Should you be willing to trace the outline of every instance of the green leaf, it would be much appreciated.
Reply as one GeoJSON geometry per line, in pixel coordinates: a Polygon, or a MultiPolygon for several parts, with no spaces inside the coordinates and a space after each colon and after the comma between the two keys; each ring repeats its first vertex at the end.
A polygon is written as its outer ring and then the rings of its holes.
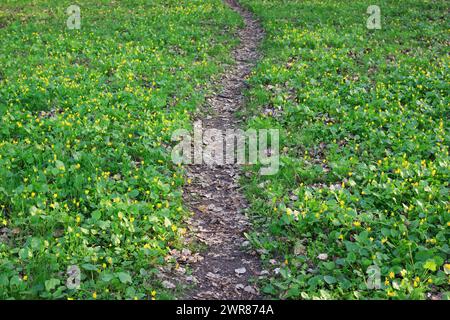
{"type": "Polygon", "coordinates": [[[109,282],[110,281],[114,278],[113,274],[109,273],[102,273],[101,278],[100,276],[101,281],[105,282],[109,282]]]}
{"type": "Polygon", "coordinates": [[[7,286],[9,284],[9,280],[6,274],[0,274],[0,286],[7,286]]]}
{"type": "Polygon", "coordinates": [[[65,170],[65,166],[63,162],[59,160],[56,160],[55,163],[56,168],[61,171],[64,171],[65,170]]]}
{"type": "Polygon", "coordinates": [[[332,270],[335,269],[335,264],[332,260],[331,262],[323,262],[324,267],[328,270],[332,270]]]}
{"type": "Polygon", "coordinates": [[[27,259],[28,257],[29,251],[26,249],[23,248],[19,250],[19,257],[23,260],[27,259]]]}
{"type": "Polygon", "coordinates": [[[31,239],[31,245],[32,249],[36,250],[40,249],[42,243],[40,239],[35,237],[34,237],[32,238],[31,239]]]}
{"type": "Polygon", "coordinates": [[[130,198],[135,198],[139,195],[139,191],[135,189],[133,190],[129,193],[130,198]]]}
{"type": "Polygon", "coordinates": [[[92,214],[92,219],[96,221],[98,221],[101,217],[101,213],[98,209],[96,212],[95,210],[92,214]]]}
{"type": "Polygon", "coordinates": [[[127,297],[132,298],[136,295],[136,291],[133,287],[129,287],[127,288],[125,293],[127,297]]]}
{"type": "Polygon", "coordinates": [[[437,265],[435,261],[431,259],[430,259],[426,261],[423,267],[425,268],[423,269],[427,269],[433,271],[433,272],[436,271],[437,265]]]}
{"type": "Polygon", "coordinates": [[[170,220],[166,217],[164,219],[164,226],[167,228],[171,226],[172,224],[170,220]]]}
{"type": "Polygon", "coordinates": [[[336,278],[332,276],[327,275],[325,276],[324,277],[324,281],[329,284],[333,284],[336,283],[336,278]]]}
{"type": "Polygon", "coordinates": [[[117,275],[120,281],[125,284],[126,283],[131,283],[132,281],[132,279],[130,275],[129,274],[129,273],[124,272],[120,272],[118,273],[117,274],[117,275]]]}
{"type": "Polygon", "coordinates": [[[84,264],[80,266],[82,267],[82,268],[86,270],[92,271],[96,271],[98,269],[97,266],[90,264],[84,264]]]}
{"type": "Polygon", "coordinates": [[[45,285],[46,291],[50,292],[51,290],[56,289],[54,288],[60,284],[60,280],[58,279],[53,278],[45,281],[45,285]]]}
{"type": "Polygon", "coordinates": [[[9,282],[10,284],[10,286],[20,286],[21,282],[21,278],[20,280],[19,276],[16,275],[12,277],[9,282]]]}

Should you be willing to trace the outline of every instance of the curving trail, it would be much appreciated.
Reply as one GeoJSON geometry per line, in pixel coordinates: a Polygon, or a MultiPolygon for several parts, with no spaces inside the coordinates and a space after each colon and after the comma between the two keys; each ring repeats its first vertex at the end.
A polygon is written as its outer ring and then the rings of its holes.
{"type": "MultiPolygon", "coordinates": [[[[189,177],[193,182],[184,189],[185,202],[195,214],[189,221],[191,231],[196,241],[205,244],[206,250],[202,253],[203,259],[191,265],[193,272],[192,276],[198,282],[196,288],[188,294],[187,299],[260,299],[258,288],[251,283],[249,279],[258,277],[260,269],[259,260],[257,253],[245,248],[249,245],[243,234],[250,226],[249,222],[243,212],[247,204],[239,188],[238,180],[240,171],[238,165],[215,166],[199,165],[192,165],[187,168],[189,177]]],[[[243,106],[244,98],[242,91],[245,87],[245,80],[251,71],[259,57],[257,49],[263,37],[263,30],[250,12],[243,8],[234,0],[224,0],[228,5],[242,16],[246,26],[237,33],[241,43],[232,53],[236,63],[229,67],[217,84],[223,90],[207,99],[213,114],[202,119],[203,129],[214,128],[221,130],[239,128],[238,121],[233,113],[243,106]]]]}

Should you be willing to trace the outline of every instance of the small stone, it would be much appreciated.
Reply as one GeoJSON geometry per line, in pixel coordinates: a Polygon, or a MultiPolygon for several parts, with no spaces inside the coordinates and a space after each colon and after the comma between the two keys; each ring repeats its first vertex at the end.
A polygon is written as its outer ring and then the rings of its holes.
{"type": "Polygon", "coordinates": [[[235,272],[238,274],[244,274],[246,272],[246,268],[244,267],[240,268],[235,269],[235,272]]]}
{"type": "Polygon", "coordinates": [[[163,287],[167,289],[174,289],[176,286],[172,283],[169,281],[166,280],[162,282],[163,287]]]}
{"type": "Polygon", "coordinates": [[[209,272],[205,275],[209,278],[211,278],[216,279],[221,277],[217,274],[211,273],[213,272],[209,272]]]}
{"type": "Polygon", "coordinates": [[[244,291],[252,294],[256,294],[256,290],[252,287],[250,286],[246,286],[244,289],[244,291]]]}
{"type": "Polygon", "coordinates": [[[182,255],[189,256],[187,255],[191,255],[191,251],[188,249],[184,248],[183,250],[182,248],[182,255]]]}
{"type": "Polygon", "coordinates": [[[243,247],[247,247],[251,244],[250,243],[249,241],[246,241],[242,242],[241,246],[243,247]]]}
{"type": "Polygon", "coordinates": [[[319,254],[317,258],[318,258],[318,259],[323,261],[328,259],[328,255],[326,253],[322,253],[320,254],[319,254]]]}

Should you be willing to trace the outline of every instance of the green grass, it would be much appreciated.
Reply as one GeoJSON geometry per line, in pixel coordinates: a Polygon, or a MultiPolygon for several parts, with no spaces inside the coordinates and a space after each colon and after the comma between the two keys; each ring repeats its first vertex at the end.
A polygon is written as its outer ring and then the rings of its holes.
{"type": "Polygon", "coordinates": [[[81,1],[81,30],[68,30],[66,26],[68,1],[44,0],[35,1],[7,0],[0,5],[0,298],[150,299],[170,298],[173,294],[162,289],[157,276],[160,266],[168,264],[165,259],[170,249],[178,246],[183,233],[182,220],[186,213],[182,207],[181,190],[184,180],[181,168],[173,166],[167,149],[173,130],[189,126],[190,116],[203,101],[211,76],[221,71],[223,63],[230,61],[229,51],[237,43],[232,32],[242,24],[242,20],[219,0],[81,1]],[[78,265],[83,273],[79,291],[66,288],[67,266],[78,265]]]}
{"type": "Polygon", "coordinates": [[[281,128],[281,169],[277,175],[264,178],[255,174],[244,183],[251,206],[252,217],[258,227],[251,235],[254,244],[262,251],[266,269],[280,271],[261,283],[264,292],[272,297],[294,299],[333,298],[360,299],[383,298],[422,299],[431,297],[448,298],[450,265],[448,261],[450,216],[449,211],[449,109],[448,4],[442,1],[331,1],[242,0],[261,20],[267,34],[262,50],[265,56],[249,79],[248,107],[244,114],[249,117],[248,128],[281,128]],[[366,29],[367,7],[375,3],[381,7],[382,30],[366,29]],[[382,288],[370,291],[366,285],[367,269],[374,264],[380,268],[382,288]],[[319,254],[327,254],[326,259],[318,259],[319,254]]]}
{"type": "MultiPolygon", "coordinates": [[[[0,299],[165,299],[177,294],[163,288],[157,276],[161,267],[174,262],[166,260],[170,249],[182,246],[184,209],[182,201],[183,169],[172,164],[168,147],[173,130],[190,126],[191,116],[204,101],[211,78],[222,70],[222,64],[230,62],[229,52],[237,41],[233,34],[243,21],[219,0],[85,1],[81,2],[81,30],[68,30],[66,8],[73,3],[54,0],[5,0],[0,5],[0,299]],[[77,265],[83,271],[80,290],[66,288],[68,266],[77,265]]],[[[250,237],[261,252],[265,268],[272,273],[261,284],[263,292],[274,298],[300,299],[327,298],[446,298],[449,290],[449,138],[448,5],[443,1],[381,1],[382,30],[366,30],[368,1],[322,1],[242,0],[261,20],[268,35],[263,46],[264,58],[249,78],[248,108],[242,113],[249,118],[248,128],[281,128],[281,170],[276,176],[260,177],[255,173],[244,182],[256,228],[250,237]],[[366,289],[367,269],[374,264],[381,268],[381,290],[366,289]]]]}

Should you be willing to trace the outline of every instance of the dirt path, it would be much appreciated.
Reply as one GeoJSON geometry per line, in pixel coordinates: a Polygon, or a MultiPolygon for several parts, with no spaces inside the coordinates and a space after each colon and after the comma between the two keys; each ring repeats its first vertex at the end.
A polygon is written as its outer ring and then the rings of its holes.
{"type": "MultiPolygon", "coordinates": [[[[247,248],[249,244],[243,234],[250,226],[249,222],[243,213],[247,205],[238,185],[239,173],[239,165],[222,166],[192,165],[188,167],[188,175],[192,181],[185,189],[185,201],[195,214],[190,221],[192,231],[196,241],[206,245],[205,251],[200,253],[204,258],[192,265],[193,277],[197,283],[197,287],[187,295],[187,299],[259,299],[259,291],[249,280],[259,275],[259,259],[255,252],[247,248]]],[[[234,113],[243,105],[244,99],[242,92],[245,86],[245,80],[258,58],[257,48],[263,36],[263,32],[259,24],[253,17],[251,13],[244,9],[235,0],[224,0],[227,4],[242,16],[246,26],[237,33],[242,43],[233,52],[235,64],[229,67],[217,85],[222,88],[222,92],[207,98],[212,114],[202,119],[203,129],[213,128],[222,130],[240,127],[234,113]]]]}

